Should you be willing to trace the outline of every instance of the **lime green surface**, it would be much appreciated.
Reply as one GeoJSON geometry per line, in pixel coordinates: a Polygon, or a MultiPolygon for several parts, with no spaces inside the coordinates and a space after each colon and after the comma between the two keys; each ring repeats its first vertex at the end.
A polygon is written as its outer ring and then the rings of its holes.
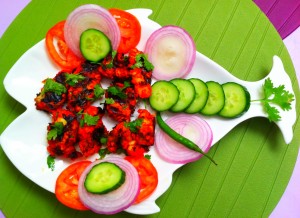
{"type": "MultiPolygon", "coordinates": [[[[62,0],[44,1],[32,0],[25,10],[20,14],[0,40],[0,80],[2,81],[9,70],[22,54],[45,36],[46,31],[57,22],[64,19],[75,7],[85,3],[97,3],[107,8],[118,7],[123,9],[140,8],[149,8],[153,10],[152,19],[163,25],[172,24],[182,26],[195,38],[197,50],[215,61],[239,78],[251,81],[263,78],[271,69],[273,55],[280,56],[294,84],[297,100],[297,114],[299,114],[299,90],[294,70],[289,55],[282,41],[274,28],[268,20],[250,0],[184,0],[180,1],[170,0],[137,0],[85,1],[81,0],[73,1],[62,0]]],[[[156,201],[162,211],[148,217],[267,217],[277,204],[284,191],[292,172],[296,158],[300,141],[299,134],[294,135],[294,139],[290,145],[286,145],[278,128],[263,118],[254,118],[239,125],[211,149],[210,154],[218,163],[217,167],[204,158],[197,162],[186,165],[175,172],[171,187],[156,201]]],[[[0,147],[0,209],[9,217],[80,217],[103,217],[89,212],[79,212],[67,208],[58,202],[53,194],[44,190],[22,175],[7,158],[0,147]]],[[[9,96],[5,91],[1,81],[0,90],[0,133],[26,109],[9,96]]],[[[111,217],[137,217],[124,212],[111,217]]],[[[295,133],[300,132],[298,118],[294,129],[295,133]]]]}

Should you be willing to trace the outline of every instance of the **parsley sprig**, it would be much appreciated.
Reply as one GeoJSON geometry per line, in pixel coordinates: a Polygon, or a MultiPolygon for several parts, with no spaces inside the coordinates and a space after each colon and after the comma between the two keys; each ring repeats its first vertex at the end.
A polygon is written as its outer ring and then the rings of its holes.
{"type": "Polygon", "coordinates": [[[130,87],[130,82],[126,81],[125,80],[124,85],[122,88],[118,86],[112,86],[108,87],[107,92],[109,92],[111,95],[119,97],[120,99],[124,99],[128,97],[127,96],[123,91],[125,89],[129,87],[130,87]]]}
{"type": "Polygon", "coordinates": [[[280,114],[279,110],[274,106],[279,106],[282,110],[287,111],[291,109],[291,102],[294,101],[294,95],[288,91],[286,90],[284,85],[280,85],[276,88],[270,78],[267,78],[263,84],[264,98],[254,101],[261,101],[263,105],[265,110],[268,115],[268,120],[269,118],[270,122],[274,121],[274,122],[282,120],[280,114]]]}
{"type": "Polygon", "coordinates": [[[59,136],[63,134],[64,126],[62,122],[55,122],[55,123],[51,125],[51,129],[47,134],[47,140],[54,140],[59,136]]]}

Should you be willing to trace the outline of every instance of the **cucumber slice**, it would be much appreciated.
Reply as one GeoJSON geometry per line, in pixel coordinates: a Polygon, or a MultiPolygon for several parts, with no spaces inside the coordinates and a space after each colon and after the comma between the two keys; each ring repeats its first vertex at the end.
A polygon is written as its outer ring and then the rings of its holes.
{"type": "Polygon", "coordinates": [[[195,97],[194,99],[187,109],[185,109],[185,112],[188,113],[198,113],[205,105],[207,101],[208,97],[208,89],[206,83],[201,80],[197,78],[193,78],[189,79],[193,84],[195,88],[195,97]]]}
{"type": "Polygon", "coordinates": [[[237,83],[233,82],[229,82],[222,85],[225,95],[225,105],[221,111],[219,113],[220,116],[229,118],[233,118],[238,117],[245,113],[249,109],[250,105],[250,101],[251,99],[250,94],[245,87],[237,83]]]}
{"type": "Polygon", "coordinates": [[[195,88],[192,82],[188,80],[179,78],[175,78],[177,79],[172,79],[170,82],[174,84],[177,88],[179,91],[179,96],[178,100],[175,105],[170,108],[170,111],[175,112],[181,112],[183,111],[191,104],[195,97],[195,88]]]}
{"type": "Polygon", "coordinates": [[[175,85],[173,83],[163,80],[162,80],[155,82],[152,86],[152,93],[149,99],[150,106],[155,110],[160,111],[165,111],[170,109],[177,101],[179,97],[179,92],[175,85]]]}
{"type": "Polygon", "coordinates": [[[85,187],[88,192],[98,194],[104,194],[117,189],[118,188],[125,182],[125,173],[120,167],[113,163],[109,162],[101,162],[93,167],[87,175],[84,184],[85,187]]]}
{"type": "Polygon", "coordinates": [[[204,107],[200,112],[205,115],[214,115],[220,112],[224,106],[225,102],[225,95],[222,86],[218,82],[212,81],[207,81],[206,84],[208,88],[208,92],[209,92],[207,101],[204,107]]]}
{"type": "Polygon", "coordinates": [[[81,34],[80,39],[80,50],[84,58],[89,61],[93,62],[97,62],[103,59],[111,52],[112,48],[110,39],[102,32],[96,29],[87,29],[81,34]]]}

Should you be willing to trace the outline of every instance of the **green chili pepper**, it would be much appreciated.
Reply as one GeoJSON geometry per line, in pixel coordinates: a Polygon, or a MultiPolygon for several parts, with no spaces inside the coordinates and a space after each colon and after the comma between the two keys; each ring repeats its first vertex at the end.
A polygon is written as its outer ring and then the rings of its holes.
{"type": "Polygon", "coordinates": [[[190,140],[179,134],[168,125],[162,118],[160,112],[157,112],[156,117],[157,122],[160,128],[168,135],[173,139],[188,148],[195,151],[200,153],[206,157],[210,160],[216,165],[218,164],[209,156],[198,147],[195,143],[190,140]]]}

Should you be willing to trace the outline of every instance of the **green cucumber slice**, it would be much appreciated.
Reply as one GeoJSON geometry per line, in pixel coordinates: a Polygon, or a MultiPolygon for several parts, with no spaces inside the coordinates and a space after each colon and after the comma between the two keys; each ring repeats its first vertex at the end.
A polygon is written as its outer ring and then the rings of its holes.
{"type": "Polygon", "coordinates": [[[188,113],[192,114],[193,113],[198,113],[205,105],[207,101],[208,97],[208,89],[206,83],[201,80],[197,78],[193,78],[189,79],[193,84],[195,88],[195,97],[194,99],[187,109],[185,109],[185,112],[188,113]]]}
{"type": "Polygon", "coordinates": [[[251,99],[250,94],[247,89],[243,86],[237,83],[233,82],[229,82],[222,85],[225,95],[225,104],[223,108],[219,113],[220,116],[228,118],[233,118],[238,117],[245,113],[249,108],[251,99]]]}
{"type": "Polygon", "coordinates": [[[175,105],[170,108],[170,111],[175,112],[181,112],[183,111],[191,104],[195,97],[195,88],[192,82],[188,80],[179,78],[175,78],[177,79],[172,79],[170,82],[174,84],[177,88],[179,91],[179,96],[178,100],[175,105]]]}
{"type": "Polygon", "coordinates": [[[102,162],[98,164],[94,165],[88,174],[87,175],[84,184],[85,187],[88,192],[98,194],[105,194],[114,190],[115,190],[121,186],[125,181],[125,173],[120,167],[113,163],[109,162],[102,162]]]}
{"type": "Polygon", "coordinates": [[[206,84],[208,88],[208,92],[209,92],[207,101],[204,107],[201,111],[202,114],[205,115],[214,115],[220,112],[224,106],[225,102],[225,95],[222,86],[218,82],[212,81],[207,81],[206,84]]]}
{"type": "Polygon", "coordinates": [[[168,81],[162,80],[155,82],[152,86],[152,93],[149,99],[150,106],[155,110],[160,111],[165,111],[170,109],[177,101],[179,97],[179,92],[176,86],[172,83],[168,81]]]}
{"type": "Polygon", "coordinates": [[[89,61],[93,62],[97,62],[103,59],[111,52],[112,48],[110,39],[102,32],[100,30],[94,29],[87,29],[81,34],[80,39],[80,50],[84,58],[89,61]]]}

